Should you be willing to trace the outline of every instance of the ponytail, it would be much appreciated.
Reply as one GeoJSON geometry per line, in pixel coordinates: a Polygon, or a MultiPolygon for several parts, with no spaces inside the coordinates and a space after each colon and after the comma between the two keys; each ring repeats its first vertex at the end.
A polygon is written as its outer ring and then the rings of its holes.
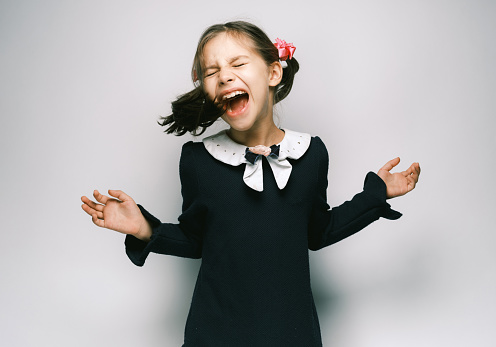
{"type": "Polygon", "coordinates": [[[299,71],[299,64],[295,58],[286,60],[287,66],[283,68],[283,73],[281,82],[276,86],[274,97],[274,104],[278,103],[288,96],[292,88],[293,83],[295,74],[299,71]]]}
{"type": "Polygon", "coordinates": [[[207,128],[213,124],[223,113],[221,109],[205,95],[200,85],[191,91],[180,96],[171,103],[172,109],[172,115],[160,118],[164,121],[158,123],[167,127],[165,131],[168,134],[174,133],[178,136],[181,136],[188,132],[195,136],[203,134],[207,128]]]}

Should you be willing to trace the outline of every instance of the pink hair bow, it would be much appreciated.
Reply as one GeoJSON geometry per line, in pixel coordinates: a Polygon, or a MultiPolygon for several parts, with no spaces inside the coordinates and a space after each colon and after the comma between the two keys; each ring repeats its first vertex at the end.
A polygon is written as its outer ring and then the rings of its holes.
{"type": "Polygon", "coordinates": [[[276,37],[276,43],[274,43],[275,47],[278,49],[279,55],[280,60],[283,61],[289,59],[287,58],[292,59],[294,52],[296,48],[292,43],[285,43],[287,42],[276,37]]]}

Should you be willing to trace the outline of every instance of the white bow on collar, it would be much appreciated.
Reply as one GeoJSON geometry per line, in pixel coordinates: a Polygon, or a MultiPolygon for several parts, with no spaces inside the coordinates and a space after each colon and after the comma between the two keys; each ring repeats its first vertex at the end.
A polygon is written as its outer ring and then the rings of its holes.
{"type": "MultiPolygon", "coordinates": [[[[263,191],[263,177],[262,160],[257,160],[254,165],[245,159],[245,151],[247,147],[235,142],[227,135],[226,129],[216,134],[203,139],[203,143],[208,152],[216,159],[224,163],[234,166],[238,166],[242,164],[246,164],[243,179],[246,185],[259,192],[263,191]]],[[[301,133],[283,129],[285,133],[285,137],[280,143],[279,157],[275,158],[271,156],[266,157],[274,175],[278,188],[283,189],[286,185],[292,172],[292,166],[287,159],[299,159],[307,150],[310,144],[311,138],[310,134],[301,133]]]]}

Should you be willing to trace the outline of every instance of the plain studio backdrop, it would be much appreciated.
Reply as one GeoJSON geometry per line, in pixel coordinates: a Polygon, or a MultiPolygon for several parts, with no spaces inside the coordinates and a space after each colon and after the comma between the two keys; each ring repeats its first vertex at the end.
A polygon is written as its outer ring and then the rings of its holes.
{"type": "MultiPolygon", "coordinates": [[[[438,0],[404,1],[382,0],[200,2],[176,1],[33,1],[2,0],[0,4],[1,220],[0,345],[10,347],[179,346],[200,261],[152,254],[143,268],[135,267],[125,256],[122,234],[95,227],[80,207],[80,195],[90,195],[93,190],[122,189],[164,221],[177,222],[181,204],[178,164],[181,145],[193,137],[165,135],[156,120],[170,112],[170,101],[193,87],[189,77],[193,55],[201,32],[210,24],[239,19],[249,20],[262,27],[273,41],[278,37],[294,43],[301,68],[290,96],[277,109],[279,126],[320,136],[328,147],[330,158],[328,200],[332,206],[340,204],[361,190],[365,173],[377,170],[396,155],[403,159],[397,170],[404,170],[414,161],[419,161],[423,171],[415,192],[389,202],[405,215],[398,221],[380,220],[356,235],[326,249],[311,253],[312,281],[325,346],[347,347],[496,346],[496,263],[494,218],[496,207],[494,198],[496,82],[496,2],[488,0],[438,0]]],[[[208,134],[225,127],[220,121],[208,134]]]]}

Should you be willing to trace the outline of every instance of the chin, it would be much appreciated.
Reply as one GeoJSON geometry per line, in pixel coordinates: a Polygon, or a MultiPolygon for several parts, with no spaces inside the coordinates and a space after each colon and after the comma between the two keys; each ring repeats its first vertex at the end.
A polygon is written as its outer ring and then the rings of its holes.
{"type": "Polygon", "coordinates": [[[252,128],[254,124],[251,122],[245,123],[247,122],[238,122],[226,121],[226,122],[230,127],[233,130],[240,132],[248,131],[252,128]]]}
{"type": "Polygon", "coordinates": [[[239,132],[244,132],[252,130],[255,128],[258,129],[267,125],[268,120],[266,116],[259,116],[251,114],[247,114],[235,117],[228,116],[227,114],[223,114],[222,118],[230,127],[233,130],[239,132]]]}
{"type": "Polygon", "coordinates": [[[231,128],[231,129],[242,132],[243,131],[247,131],[251,129],[254,125],[255,124],[255,120],[249,115],[244,115],[233,117],[226,114],[225,113],[222,117],[222,118],[231,128]]]}

